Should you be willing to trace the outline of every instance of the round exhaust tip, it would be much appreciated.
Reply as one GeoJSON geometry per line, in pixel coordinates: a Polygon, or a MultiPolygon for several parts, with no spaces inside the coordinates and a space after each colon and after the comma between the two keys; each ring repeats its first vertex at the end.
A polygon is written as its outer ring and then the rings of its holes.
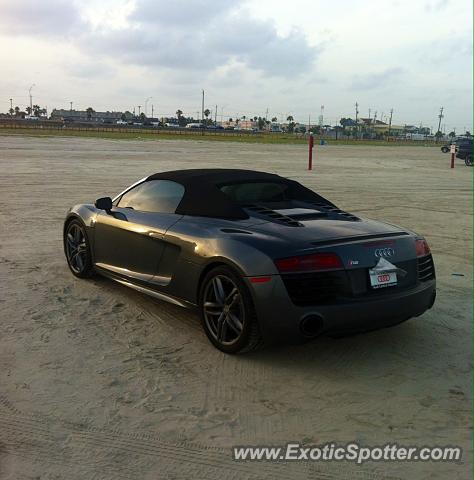
{"type": "Polygon", "coordinates": [[[323,328],[324,322],[323,318],[319,315],[315,314],[310,314],[303,317],[300,323],[300,329],[302,333],[305,337],[312,338],[318,336],[321,332],[323,328]]]}

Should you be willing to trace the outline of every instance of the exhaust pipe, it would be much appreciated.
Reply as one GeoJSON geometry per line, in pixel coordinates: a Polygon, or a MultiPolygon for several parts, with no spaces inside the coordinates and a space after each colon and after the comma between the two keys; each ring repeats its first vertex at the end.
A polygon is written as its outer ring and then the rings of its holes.
{"type": "Polygon", "coordinates": [[[300,329],[303,335],[308,338],[313,338],[319,335],[323,328],[324,324],[324,320],[320,315],[314,314],[308,314],[301,319],[300,324],[300,329]]]}

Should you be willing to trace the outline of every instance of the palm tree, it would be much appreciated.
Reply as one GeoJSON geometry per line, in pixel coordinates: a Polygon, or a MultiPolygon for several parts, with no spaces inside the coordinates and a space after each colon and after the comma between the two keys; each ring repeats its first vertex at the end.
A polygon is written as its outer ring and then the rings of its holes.
{"type": "Polygon", "coordinates": [[[294,119],[293,116],[289,115],[287,118],[287,121],[291,123],[295,120],[294,119]]]}
{"type": "Polygon", "coordinates": [[[9,112],[12,117],[15,111],[12,107],[9,109],[9,112]]]}
{"type": "Polygon", "coordinates": [[[17,106],[14,108],[15,116],[18,116],[20,113],[20,108],[17,106]]]}
{"type": "Polygon", "coordinates": [[[453,131],[451,131],[448,136],[451,138],[454,138],[456,135],[457,134],[453,131]]]}
{"type": "Polygon", "coordinates": [[[178,125],[182,127],[186,125],[187,122],[185,117],[183,117],[183,111],[179,109],[176,112],[177,119],[178,121],[178,125]]]}
{"type": "Polygon", "coordinates": [[[87,119],[90,120],[92,119],[92,114],[95,112],[93,108],[92,107],[88,107],[86,110],[87,115],[87,119]]]}
{"type": "Polygon", "coordinates": [[[276,123],[278,121],[277,117],[272,117],[271,121],[274,123],[276,123]]]}
{"type": "Polygon", "coordinates": [[[41,108],[39,105],[33,105],[33,112],[35,116],[39,116],[41,108]]]}
{"type": "Polygon", "coordinates": [[[25,109],[28,115],[31,115],[32,111],[31,107],[29,106],[28,105],[25,109]]]}

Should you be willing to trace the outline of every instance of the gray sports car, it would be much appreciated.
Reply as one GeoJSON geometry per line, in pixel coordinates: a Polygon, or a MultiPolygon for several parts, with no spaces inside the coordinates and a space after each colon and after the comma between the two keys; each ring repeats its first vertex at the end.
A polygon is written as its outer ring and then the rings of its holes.
{"type": "Polygon", "coordinates": [[[301,341],[323,334],[342,335],[390,326],[420,315],[434,304],[436,292],[434,263],[426,240],[417,234],[393,225],[358,217],[339,209],[329,201],[298,183],[274,174],[234,169],[196,169],[165,172],[149,176],[132,185],[114,198],[100,198],[93,204],[76,205],[68,212],[64,225],[64,247],[69,267],[74,275],[83,278],[99,273],[139,291],[184,307],[198,307],[204,330],[212,343],[223,352],[232,353],[252,350],[263,344],[283,340],[287,342],[301,341]]]}

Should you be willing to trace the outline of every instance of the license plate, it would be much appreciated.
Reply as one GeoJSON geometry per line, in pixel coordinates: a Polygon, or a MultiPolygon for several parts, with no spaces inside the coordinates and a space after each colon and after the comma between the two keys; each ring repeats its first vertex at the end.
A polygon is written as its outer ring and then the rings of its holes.
{"type": "Polygon", "coordinates": [[[381,288],[386,287],[393,286],[397,285],[397,276],[396,272],[384,272],[369,270],[370,281],[372,288],[381,288]]]}

